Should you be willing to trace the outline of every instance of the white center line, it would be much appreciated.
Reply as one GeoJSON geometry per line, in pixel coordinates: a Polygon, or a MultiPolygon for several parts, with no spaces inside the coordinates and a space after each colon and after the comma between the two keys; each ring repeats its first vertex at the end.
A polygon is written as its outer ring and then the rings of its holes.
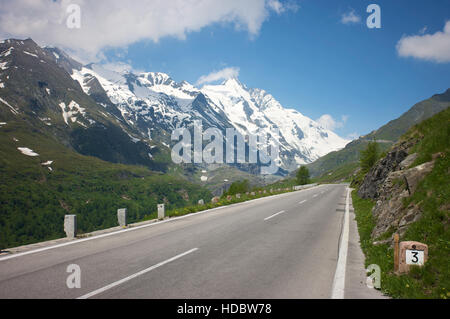
{"type": "Polygon", "coordinates": [[[299,204],[302,204],[308,201],[306,200],[301,201],[303,202],[299,202],[299,204]]]}
{"type": "Polygon", "coordinates": [[[285,211],[281,211],[281,212],[275,214],[271,216],[264,219],[264,221],[267,221],[281,214],[285,213],[285,211]]]}
{"type": "Polygon", "coordinates": [[[162,262],[155,265],[139,272],[108,285],[104,287],[87,294],[82,296],[76,299],[87,299],[94,296],[104,292],[122,284],[135,278],[145,274],[164,265],[174,261],[194,252],[198,250],[198,248],[193,249],[162,262]]]}

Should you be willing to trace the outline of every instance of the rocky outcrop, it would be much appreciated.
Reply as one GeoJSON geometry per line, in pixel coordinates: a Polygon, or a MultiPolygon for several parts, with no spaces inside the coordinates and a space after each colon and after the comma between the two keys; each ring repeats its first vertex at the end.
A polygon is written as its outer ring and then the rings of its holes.
{"type": "Polygon", "coordinates": [[[397,170],[404,169],[412,164],[417,156],[409,157],[407,162],[403,162],[407,159],[410,149],[417,143],[417,139],[410,139],[399,143],[382,159],[375,165],[365,177],[364,180],[359,189],[358,194],[361,198],[369,199],[376,199],[378,198],[383,187],[383,184],[390,173],[397,170]]]}
{"type": "Polygon", "coordinates": [[[404,204],[405,200],[413,194],[421,180],[429,173],[431,172],[434,166],[434,161],[432,161],[413,168],[391,172],[388,175],[379,191],[376,204],[373,210],[373,214],[376,218],[377,222],[372,234],[372,238],[377,238],[391,230],[397,230],[401,237],[410,224],[416,222],[421,216],[421,212],[419,206],[415,204],[411,204],[405,208],[404,204]]]}
{"type": "Polygon", "coordinates": [[[401,237],[405,232],[409,225],[419,220],[422,214],[419,205],[414,203],[407,205],[407,199],[414,194],[419,184],[433,169],[435,160],[440,154],[436,154],[432,161],[423,164],[415,167],[411,167],[417,158],[417,154],[411,152],[412,147],[418,142],[419,136],[413,139],[403,140],[394,146],[387,156],[378,162],[365,177],[359,189],[358,194],[361,198],[372,199],[377,202],[372,212],[376,220],[376,225],[372,234],[372,238],[377,239],[389,232],[397,232],[401,237]]]}

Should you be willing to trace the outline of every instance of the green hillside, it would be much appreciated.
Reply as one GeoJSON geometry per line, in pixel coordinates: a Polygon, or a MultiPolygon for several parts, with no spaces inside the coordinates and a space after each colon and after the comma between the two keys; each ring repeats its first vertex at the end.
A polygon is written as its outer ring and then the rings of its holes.
{"type": "Polygon", "coordinates": [[[156,204],[165,202],[169,209],[191,205],[197,203],[199,199],[210,200],[211,194],[206,189],[182,179],[152,172],[147,168],[143,167],[109,163],[93,157],[83,156],[56,142],[53,137],[31,127],[24,121],[10,121],[0,127],[0,174],[2,181],[0,188],[0,249],[47,240],[64,237],[63,222],[65,214],[78,214],[78,228],[81,233],[117,226],[116,212],[118,208],[128,208],[130,218],[130,222],[142,220],[156,215],[156,204]],[[19,148],[26,147],[40,155],[32,157],[20,153],[19,148]],[[54,162],[48,166],[41,165],[50,161],[54,162]]]}

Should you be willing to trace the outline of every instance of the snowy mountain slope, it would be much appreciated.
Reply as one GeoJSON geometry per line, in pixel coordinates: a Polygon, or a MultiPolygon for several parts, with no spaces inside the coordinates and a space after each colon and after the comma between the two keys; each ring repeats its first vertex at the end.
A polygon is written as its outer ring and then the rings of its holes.
{"type": "Polygon", "coordinates": [[[230,79],[219,85],[211,85],[202,87],[202,93],[211,98],[214,103],[222,108],[224,112],[231,120],[234,125],[244,134],[251,134],[260,129],[270,131],[271,127],[278,128],[280,132],[281,155],[283,164],[296,169],[296,164],[304,164],[312,162],[318,158],[325,155],[331,151],[343,148],[349,141],[342,139],[334,133],[323,128],[317,123],[295,110],[286,109],[271,95],[260,89],[248,89],[236,79],[230,79]]]}
{"type": "MultiPolygon", "coordinates": [[[[154,159],[160,153],[160,149],[151,148],[156,144],[150,143],[148,139],[140,138],[139,132],[120,118],[120,112],[114,112],[115,106],[111,105],[106,108],[84,92],[80,86],[66,70],[78,67],[83,67],[58,50],[51,48],[40,48],[32,39],[22,40],[9,39],[0,42],[0,80],[2,84],[0,88],[0,111],[1,123],[6,123],[29,129],[36,133],[46,137],[51,136],[57,145],[63,145],[71,150],[83,155],[94,156],[109,162],[126,164],[141,165],[157,170],[165,170],[168,165],[162,165],[154,159]]],[[[91,84],[98,80],[92,78],[88,83],[91,84]]],[[[18,135],[24,132],[17,130],[18,135]]]]}
{"type": "Polygon", "coordinates": [[[100,65],[92,64],[81,68],[74,68],[72,72],[73,79],[77,80],[87,94],[92,94],[93,84],[100,84],[109,99],[120,110],[121,116],[128,124],[137,128],[143,135],[152,137],[152,131],[163,130],[168,133],[161,137],[165,143],[170,143],[169,132],[178,127],[190,127],[194,120],[202,120],[204,128],[217,127],[223,132],[228,128],[235,128],[244,136],[254,134],[259,131],[270,133],[273,128],[280,129],[280,168],[290,171],[303,164],[310,163],[330,152],[341,149],[349,142],[295,110],[286,109],[271,95],[262,89],[249,89],[237,79],[230,79],[219,85],[207,85],[199,89],[185,81],[177,84],[168,74],[151,72],[142,73],[118,72],[109,70],[100,65]]]}

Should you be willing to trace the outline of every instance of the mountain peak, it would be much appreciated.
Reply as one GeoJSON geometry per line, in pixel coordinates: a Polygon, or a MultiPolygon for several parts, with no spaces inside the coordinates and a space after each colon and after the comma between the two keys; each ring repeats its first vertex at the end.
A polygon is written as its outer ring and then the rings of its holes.
{"type": "Polygon", "coordinates": [[[141,76],[142,77],[146,78],[152,85],[162,85],[164,84],[169,85],[173,83],[174,82],[168,74],[160,72],[145,72],[147,73],[142,73],[141,76]]]}
{"type": "Polygon", "coordinates": [[[242,89],[247,90],[247,87],[243,84],[241,83],[237,77],[230,77],[230,78],[226,80],[221,85],[232,89],[242,89]]]}

